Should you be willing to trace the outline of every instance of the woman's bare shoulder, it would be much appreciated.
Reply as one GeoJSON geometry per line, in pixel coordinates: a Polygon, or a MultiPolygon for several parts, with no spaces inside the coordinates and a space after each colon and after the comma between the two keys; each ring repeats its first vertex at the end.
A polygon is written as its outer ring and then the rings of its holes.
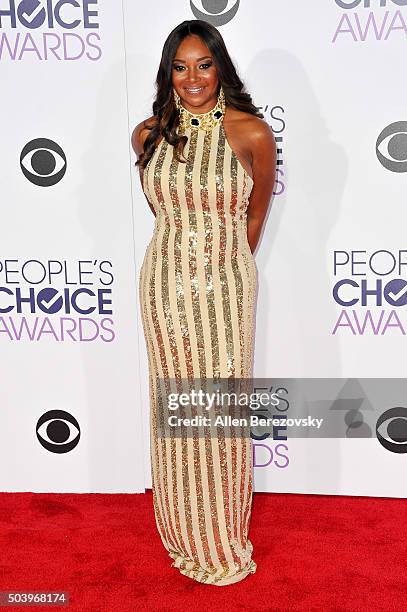
{"type": "Polygon", "coordinates": [[[272,135],[272,131],[266,120],[250,113],[246,112],[230,107],[228,108],[226,117],[233,122],[237,130],[241,131],[244,134],[252,136],[263,137],[272,135]]]}
{"type": "Polygon", "coordinates": [[[156,120],[155,116],[152,116],[139,123],[134,129],[132,133],[131,141],[133,149],[137,156],[139,156],[143,153],[144,149],[144,143],[149,133],[151,128],[155,125],[156,120]]]}

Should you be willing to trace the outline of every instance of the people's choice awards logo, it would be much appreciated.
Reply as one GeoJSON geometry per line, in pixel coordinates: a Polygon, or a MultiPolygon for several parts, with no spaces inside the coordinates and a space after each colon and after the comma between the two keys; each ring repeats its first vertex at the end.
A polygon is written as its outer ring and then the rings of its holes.
{"type": "Polygon", "coordinates": [[[47,187],[55,185],[62,179],[66,171],[67,163],[65,154],[61,147],[55,142],[46,138],[37,138],[27,143],[22,150],[20,156],[20,167],[25,177],[34,185],[47,187]]]}
{"type": "Polygon", "coordinates": [[[26,260],[10,259],[0,260],[0,341],[37,342],[41,341],[56,342],[89,342],[100,341],[108,343],[115,341],[113,297],[114,277],[112,261],[101,259],[70,261],[63,259],[41,260],[32,258],[26,260]]]}
{"type": "Polygon", "coordinates": [[[378,249],[371,253],[364,250],[344,250],[333,251],[333,282],[332,295],[336,305],[342,307],[332,331],[333,335],[340,333],[359,335],[382,335],[389,334],[406,336],[407,332],[407,250],[403,249],[398,250],[378,249]]]}
{"type": "Polygon", "coordinates": [[[383,167],[393,172],[400,173],[407,172],[407,121],[397,121],[385,127],[379,135],[376,142],[376,153],[379,160],[383,167]]]}
{"type": "Polygon", "coordinates": [[[68,61],[84,59],[95,61],[101,59],[102,51],[100,44],[101,38],[99,32],[98,7],[98,0],[19,0],[0,0],[0,61],[23,61],[26,57],[29,61],[33,59],[43,61],[68,61]]]}
{"type": "Polygon", "coordinates": [[[190,6],[193,13],[196,18],[206,21],[216,27],[224,25],[232,20],[235,16],[238,10],[240,4],[240,0],[231,1],[229,0],[190,0],[190,6]]]}
{"type": "Polygon", "coordinates": [[[371,0],[332,0],[335,4],[342,12],[339,22],[335,29],[332,43],[336,43],[341,41],[348,42],[363,42],[376,40],[385,42],[393,38],[398,39],[400,33],[407,30],[407,0],[371,0]]]}
{"type": "Polygon", "coordinates": [[[386,449],[394,453],[407,453],[407,407],[395,407],[385,411],[378,419],[376,425],[376,435],[381,445],[386,449]]]}
{"type": "Polygon", "coordinates": [[[43,414],[38,421],[36,427],[36,432],[37,438],[41,445],[47,450],[51,452],[60,454],[69,452],[75,448],[79,442],[80,438],[80,427],[78,422],[72,415],[65,411],[61,410],[52,410],[43,414]]]}

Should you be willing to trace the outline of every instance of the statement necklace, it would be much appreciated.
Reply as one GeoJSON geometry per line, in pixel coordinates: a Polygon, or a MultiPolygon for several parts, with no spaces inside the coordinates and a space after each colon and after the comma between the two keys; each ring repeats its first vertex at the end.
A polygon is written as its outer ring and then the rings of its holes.
{"type": "Polygon", "coordinates": [[[225,99],[223,89],[221,87],[215,107],[206,113],[198,114],[192,113],[185,108],[177,98],[176,92],[174,90],[176,105],[179,111],[179,126],[182,131],[188,128],[193,128],[207,131],[212,129],[216,125],[223,119],[225,112],[225,99]]]}

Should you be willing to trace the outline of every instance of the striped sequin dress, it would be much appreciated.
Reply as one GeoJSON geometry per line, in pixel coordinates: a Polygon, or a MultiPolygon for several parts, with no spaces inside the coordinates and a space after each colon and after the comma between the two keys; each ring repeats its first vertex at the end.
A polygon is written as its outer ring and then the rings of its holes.
{"type": "Polygon", "coordinates": [[[139,298],[148,357],[151,407],[151,453],[153,500],[157,526],[164,545],[180,572],[200,582],[222,585],[238,582],[256,570],[248,534],[252,497],[252,450],[250,437],[214,437],[174,439],[157,434],[159,399],[156,379],[216,378],[252,378],[255,301],[257,286],[257,268],[247,240],[246,211],[253,182],[228,143],[222,120],[206,132],[190,126],[183,133],[189,138],[184,150],[185,164],[173,158],[173,147],[162,138],[143,173],[143,190],[156,212],[154,232],[145,254],[139,277],[139,298]]]}

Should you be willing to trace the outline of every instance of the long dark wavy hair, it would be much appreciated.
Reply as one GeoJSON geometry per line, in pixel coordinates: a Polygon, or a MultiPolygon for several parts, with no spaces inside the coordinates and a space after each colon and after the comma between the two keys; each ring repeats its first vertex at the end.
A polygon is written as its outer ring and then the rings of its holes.
{"type": "Polygon", "coordinates": [[[165,138],[174,148],[174,155],[177,160],[184,163],[181,157],[184,147],[188,140],[187,136],[178,135],[176,130],[179,124],[179,113],[176,107],[173,94],[172,75],[172,67],[176,52],[183,39],[189,35],[197,35],[208,47],[213,57],[219,80],[219,87],[223,87],[226,105],[231,106],[238,110],[263,118],[263,115],[253,103],[250,94],[246,92],[227,50],[223,39],[217,28],[202,20],[186,20],[173,29],[165,41],[155,84],[156,96],[152,106],[154,118],[153,123],[145,126],[150,132],[144,142],[144,150],[135,164],[144,169],[152,156],[161,137],[165,138]]]}

